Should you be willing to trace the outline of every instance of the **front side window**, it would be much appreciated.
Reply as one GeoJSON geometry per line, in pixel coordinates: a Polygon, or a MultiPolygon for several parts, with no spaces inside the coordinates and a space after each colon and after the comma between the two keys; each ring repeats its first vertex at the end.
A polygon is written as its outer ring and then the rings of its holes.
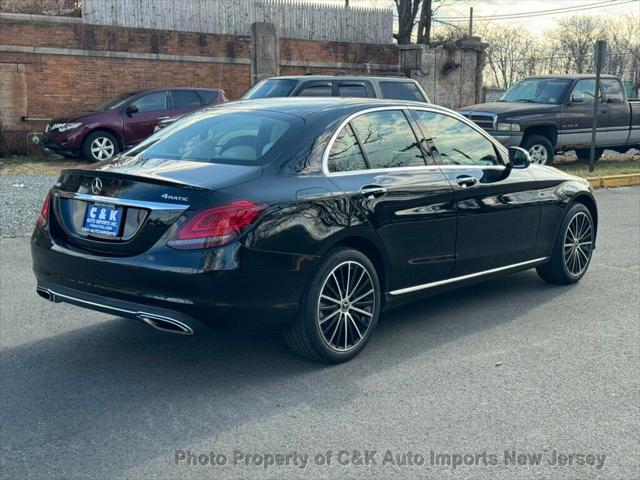
{"type": "Polygon", "coordinates": [[[404,100],[425,102],[425,98],[414,83],[410,82],[383,82],[379,82],[383,97],[383,98],[388,99],[404,100]]]}
{"type": "Polygon", "coordinates": [[[445,165],[493,165],[499,163],[495,148],[490,141],[470,126],[458,119],[444,114],[434,112],[415,110],[414,114],[418,122],[425,132],[431,135],[431,139],[440,155],[441,163],[445,165]]]}
{"type": "Polygon", "coordinates": [[[365,152],[369,164],[372,169],[415,166],[425,166],[425,160],[412,129],[404,113],[399,110],[386,110],[361,115],[353,119],[351,123],[365,152]]]}
{"type": "Polygon", "coordinates": [[[147,94],[141,97],[134,101],[132,105],[135,105],[138,109],[138,113],[153,112],[162,111],[167,109],[167,99],[166,94],[164,91],[147,94]]]}
{"type": "Polygon", "coordinates": [[[183,90],[179,91],[172,91],[171,93],[173,101],[173,108],[178,109],[192,109],[199,108],[201,105],[200,98],[195,91],[187,90],[183,90]]]}
{"type": "Polygon", "coordinates": [[[572,92],[572,97],[576,94],[582,94],[584,97],[582,104],[593,104],[595,96],[595,79],[582,79],[577,82],[572,92]]]}
{"type": "Polygon", "coordinates": [[[624,103],[624,95],[621,84],[618,80],[612,79],[602,79],[602,86],[604,91],[605,101],[608,103],[624,103]]]}

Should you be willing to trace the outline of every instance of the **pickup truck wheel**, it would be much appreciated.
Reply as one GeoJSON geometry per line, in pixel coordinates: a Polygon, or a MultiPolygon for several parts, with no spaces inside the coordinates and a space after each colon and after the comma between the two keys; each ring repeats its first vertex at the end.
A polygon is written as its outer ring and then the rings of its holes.
{"type": "Polygon", "coordinates": [[[530,135],[525,138],[521,147],[528,151],[530,155],[532,163],[551,165],[553,163],[554,155],[554,149],[549,139],[541,135],[530,135]]]}
{"type": "MultiPolygon", "coordinates": [[[[578,161],[589,164],[590,159],[590,149],[577,149],[575,150],[578,161]]],[[[594,162],[599,161],[603,153],[604,149],[602,148],[596,148],[595,151],[594,162]]]]}

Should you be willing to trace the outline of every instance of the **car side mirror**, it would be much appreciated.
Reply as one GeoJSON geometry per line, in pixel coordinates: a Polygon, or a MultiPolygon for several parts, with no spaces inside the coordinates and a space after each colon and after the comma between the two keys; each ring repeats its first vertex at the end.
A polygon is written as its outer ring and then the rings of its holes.
{"type": "Polygon", "coordinates": [[[531,159],[529,153],[524,149],[520,147],[509,147],[509,162],[508,167],[512,168],[516,168],[523,169],[528,167],[531,163],[531,159]]]}
{"type": "Polygon", "coordinates": [[[135,104],[131,104],[126,108],[125,113],[129,116],[130,116],[135,113],[138,113],[139,109],[138,108],[135,104]]]}
{"type": "Polygon", "coordinates": [[[580,104],[585,103],[586,99],[585,93],[581,92],[573,92],[571,96],[571,103],[574,104],[580,104]]]}

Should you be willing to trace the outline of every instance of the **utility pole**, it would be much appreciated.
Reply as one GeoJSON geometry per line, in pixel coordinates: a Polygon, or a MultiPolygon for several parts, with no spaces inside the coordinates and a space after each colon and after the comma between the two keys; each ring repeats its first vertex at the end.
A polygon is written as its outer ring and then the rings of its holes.
{"type": "Polygon", "coordinates": [[[349,0],[345,0],[345,7],[348,8],[349,6],[349,0]]]}
{"type": "Polygon", "coordinates": [[[600,107],[599,102],[601,97],[600,92],[600,77],[606,49],[606,40],[597,40],[595,46],[595,64],[596,74],[595,89],[593,113],[591,147],[589,161],[589,172],[593,172],[595,164],[595,154],[596,144],[597,128],[598,112],[600,107]]]}
{"type": "Polygon", "coordinates": [[[469,22],[469,37],[473,36],[473,7],[470,7],[469,22]]]}

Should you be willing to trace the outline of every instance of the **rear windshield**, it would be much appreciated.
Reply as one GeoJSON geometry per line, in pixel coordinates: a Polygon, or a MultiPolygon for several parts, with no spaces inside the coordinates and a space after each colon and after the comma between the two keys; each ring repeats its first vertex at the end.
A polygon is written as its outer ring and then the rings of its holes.
{"type": "Polygon", "coordinates": [[[294,116],[273,112],[227,112],[208,113],[206,117],[199,115],[189,115],[184,117],[165,129],[161,130],[136,147],[127,152],[127,156],[140,155],[145,158],[198,161],[212,163],[235,164],[261,164],[265,162],[268,155],[274,151],[294,123],[303,121],[294,116]]]}
{"type": "Polygon", "coordinates": [[[242,99],[253,99],[277,97],[288,97],[298,83],[297,80],[287,79],[268,79],[260,82],[245,93],[242,97],[242,99]]]}
{"type": "Polygon", "coordinates": [[[388,99],[405,100],[425,102],[426,100],[415,84],[411,82],[390,82],[380,81],[380,87],[382,91],[383,98],[388,99]]]}

